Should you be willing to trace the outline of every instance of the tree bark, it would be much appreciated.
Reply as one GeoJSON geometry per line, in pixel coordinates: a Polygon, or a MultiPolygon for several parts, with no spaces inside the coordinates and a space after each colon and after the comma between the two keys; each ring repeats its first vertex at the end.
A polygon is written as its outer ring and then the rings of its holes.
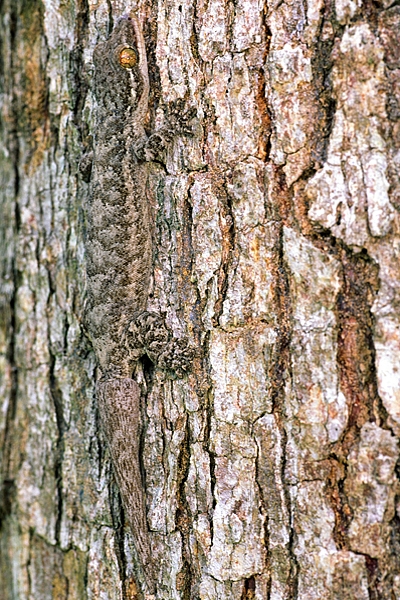
{"type": "Polygon", "coordinates": [[[399,53],[400,7],[390,0],[314,0],[259,3],[255,0],[133,3],[116,0],[3,0],[1,7],[1,64],[0,381],[2,409],[0,415],[0,589],[3,600],[130,600],[143,598],[132,532],[128,525],[100,423],[95,391],[98,366],[83,324],[86,287],[85,230],[88,187],[78,167],[94,136],[93,47],[108,37],[119,18],[134,8],[143,23],[150,74],[149,128],[162,121],[169,103],[181,98],[198,112],[193,136],[173,138],[164,164],[152,163],[146,189],[153,218],[153,282],[147,310],[163,313],[176,336],[189,335],[199,354],[187,378],[175,379],[145,359],[141,362],[142,416],[141,459],[158,600],[400,599],[400,500],[398,469],[400,422],[400,261],[399,217],[400,199],[400,57],[399,53]]]}

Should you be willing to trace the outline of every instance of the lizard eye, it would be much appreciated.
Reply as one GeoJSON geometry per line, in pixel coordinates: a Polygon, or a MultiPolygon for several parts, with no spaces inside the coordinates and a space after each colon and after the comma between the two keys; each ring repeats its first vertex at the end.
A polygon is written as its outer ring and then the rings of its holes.
{"type": "Polygon", "coordinates": [[[137,57],[136,53],[134,49],[129,47],[125,47],[120,50],[118,58],[120,64],[124,68],[129,69],[133,67],[137,64],[137,57]]]}

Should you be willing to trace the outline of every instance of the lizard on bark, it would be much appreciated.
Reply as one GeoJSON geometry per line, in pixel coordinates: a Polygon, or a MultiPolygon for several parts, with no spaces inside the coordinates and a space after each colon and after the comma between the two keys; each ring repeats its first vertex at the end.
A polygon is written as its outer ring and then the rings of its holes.
{"type": "Polygon", "coordinates": [[[139,452],[141,426],[140,409],[140,387],[132,377],[137,361],[145,354],[160,367],[173,370],[181,377],[188,371],[194,352],[187,339],[173,338],[160,315],[146,311],[152,270],[152,218],[146,198],[147,161],[152,160],[160,146],[164,147],[173,137],[171,130],[156,132],[148,137],[143,126],[147,117],[150,87],[145,44],[141,24],[134,14],[119,20],[108,40],[97,44],[94,51],[94,92],[97,103],[92,158],[83,162],[82,173],[91,184],[87,212],[86,250],[88,286],[85,322],[101,371],[101,377],[97,385],[97,396],[102,425],[110,450],[114,470],[129,523],[133,533],[135,546],[148,594],[154,594],[155,586],[139,452]]]}

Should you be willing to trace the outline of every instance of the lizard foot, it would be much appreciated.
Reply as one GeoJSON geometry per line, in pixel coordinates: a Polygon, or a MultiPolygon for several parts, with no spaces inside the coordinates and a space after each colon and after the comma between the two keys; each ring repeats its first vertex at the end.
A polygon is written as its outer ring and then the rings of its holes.
{"type": "Polygon", "coordinates": [[[158,314],[152,312],[145,311],[136,314],[129,324],[125,331],[125,343],[132,350],[136,352],[138,348],[142,348],[145,354],[158,366],[163,369],[174,371],[180,379],[191,370],[192,363],[195,356],[195,350],[187,338],[174,338],[171,333],[170,329],[166,326],[164,319],[158,314]]]}

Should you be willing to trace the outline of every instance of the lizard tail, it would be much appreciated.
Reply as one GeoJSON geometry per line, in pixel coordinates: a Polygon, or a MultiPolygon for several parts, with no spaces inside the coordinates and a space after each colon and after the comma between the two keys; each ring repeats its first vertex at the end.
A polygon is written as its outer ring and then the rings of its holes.
{"type": "Polygon", "coordinates": [[[154,577],[145,505],[144,493],[140,465],[139,453],[140,437],[140,389],[137,383],[132,379],[125,378],[102,381],[97,385],[97,397],[102,425],[110,451],[115,474],[129,522],[133,533],[136,550],[148,593],[154,594],[154,577]]]}

